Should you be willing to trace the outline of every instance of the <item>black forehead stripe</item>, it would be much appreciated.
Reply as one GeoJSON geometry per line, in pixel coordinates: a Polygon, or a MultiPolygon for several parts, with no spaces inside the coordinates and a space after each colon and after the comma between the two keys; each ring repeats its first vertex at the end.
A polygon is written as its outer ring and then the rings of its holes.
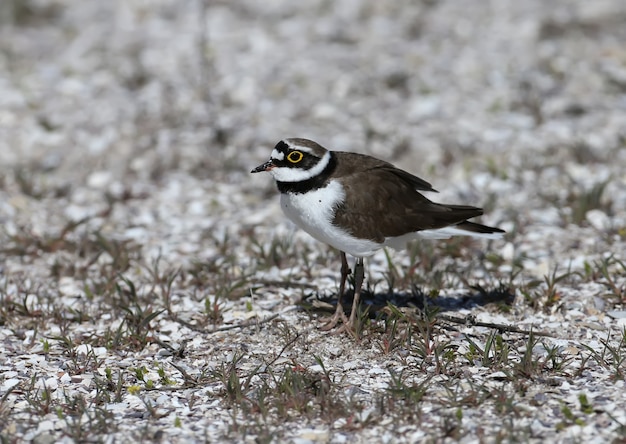
{"type": "Polygon", "coordinates": [[[283,141],[281,141],[276,144],[275,149],[281,152],[285,153],[289,151],[291,149],[288,144],[283,141]]]}

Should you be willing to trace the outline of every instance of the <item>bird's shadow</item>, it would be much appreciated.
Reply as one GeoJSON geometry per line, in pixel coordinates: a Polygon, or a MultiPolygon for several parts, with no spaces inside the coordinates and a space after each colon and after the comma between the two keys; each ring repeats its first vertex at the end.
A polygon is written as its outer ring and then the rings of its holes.
{"type": "MultiPolygon", "coordinates": [[[[442,311],[456,311],[464,309],[470,309],[474,307],[491,305],[503,308],[512,305],[515,297],[514,288],[501,284],[494,288],[486,289],[480,286],[473,286],[464,291],[451,295],[442,295],[437,291],[429,291],[419,287],[414,287],[407,291],[398,292],[394,291],[374,291],[370,288],[363,288],[360,299],[361,308],[368,310],[370,317],[374,318],[384,313],[383,309],[390,304],[398,308],[409,307],[422,310],[426,307],[436,307],[442,311]]],[[[315,311],[331,311],[335,309],[337,302],[337,294],[326,295],[315,292],[304,297],[301,304],[304,308],[315,311]]],[[[345,292],[341,301],[345,310],[349,311],[354,297],[354,288],[345,292]]]]}

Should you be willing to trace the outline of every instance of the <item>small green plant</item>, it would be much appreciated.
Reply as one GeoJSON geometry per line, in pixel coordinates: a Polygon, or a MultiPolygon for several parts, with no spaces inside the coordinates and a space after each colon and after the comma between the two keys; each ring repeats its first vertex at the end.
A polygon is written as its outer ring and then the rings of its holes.
{"type": "Polygon", "coordinates": [[[422,401],[428,388],[428,378],[418,384],[407,384],[402,372],[398,375],[390,371],[390,386],[387,391],[396,399],[401,399],[406,403],[414,407],[422,401]]]}
{"type": "Polygon", "coordinates": [[[598,351],[586,344],[581,344],[590,352],[590,356],[600,365],[605,368],[612,368],[614,372],[613,377],[614,380],[620,380],[624,379],[624,369],[626,361],[626,327],[624,327],[621,333],[619,342],[616,345],[610,341],[611,331],[608,332],[606,339],[601,339],[600,342],[603,346],[602,350],[598,351]]]}
{"type": "Polygon", "coordinates": [[[585,421],[581,418],[576,416],[569,406],[565,403],[561,401],[561,412],[564,418],[564,420],[555,425],[557,430],[562,430],[566,428],[574,425],[583,426],[585,425],[585,421]]]}
{"type": "Polygon", "coordinates": [[[614,297],[617,303],[622,303],[626,302],[626,282],[619,283],[617,277],[626,275],[626,263],[616,258],[614,253],[598,261],[594,261],[592,266],[585,262],[585,276],[590,280],[599,281],[608,288],[610,297],[614,297]]]}
{"type": "Polygon", "coordinates": [[[168,377],[164,368],[161,364],[157,364],[157,372],[159,376],[159,381],[162,385],[166,386],[173,385],[176,383],[168,377]]]}
{"type": "Polygon", "coordinates": [[[526,341],[526,345],[524,349],[524,352],[519,362],[513,367],[517,374],[524,376],[524,377],[531,378],[541,371],[541,362],[534,357],[533,350],[538,343],[538,339],[531,330],[531,332],[526,341]]]}
{"type": "Polygon", "coordinates": [[[120,281],[116,285],[117,292],[120,300],[118,306],[125,314],[124,320],[128,330],[127,334],[130,347],[140,350],[145,347],[151,339],[151,330],[150,323],[165,311],[165,309],[156,310],[150,305],[143,307],[141,303],[141,298],[134,283],[128,278],[121,276],[120,281]]]}
{"type": "Polygon", "coordinates": [[[562,353],[561,347],[557,345],[547,345],[543,342],[543,346],[547,354],[544,360],[546,364],[545,369],[555,372],[560,372],[564,371],[567,365],[572,361],[572,357],[564,357],[562,353]],[[550,365],[548,368],[548,362],[550,365]]]}
{"type": "Polygon", "coordinates": [[[468,343],[468,350],[465,354],[466,359],[471,363],[475,363],[485,367],[500,370],[508,367],[510,360],[510,350],[509,346],[503,339],[502,334],[496,331],[492,331],[488,336],[483,349],[478,345],[468,336],[465,337],[468,343]]]}
{"type": "Polygon", "coordinates": [[[134,395],[138,395],[142,388],[141,386],[135,384],[133,385],[128,386],[127,390],[129,394],[134,395]]]}
{"type": "Polygon", "coordinates": [[[549,309],[557,304],[561,298],[561,294],[558,285],[575,274],[570,270],[560,274],[558,273],[558,265],[548,274],[543,277],[543,288],[540,281],[531,281],[521,288],[520,291],[528,304],[534,308],[540,308],[549,309]]]}
{"type": "Polygon", "coordinates": [[[390,370],[390,377],[389,384],[384,394],[379,401],[382,408],[388,411],[392,414],[418,419],[421,414],[421,405],[430,386],[430,381],[429,377],[418,383],[408,383],[407,378],[403,372],[397,374],[390,370]]]}
{"type": "Polygon", "coordinates": [[[593,209],[600,209],[607,213],[611,212],[612,202],[603,202],[603,196],[607,186],[611,182],[611,178],[610,178],[595,184],[589,189],[585,190],[576,189],[575,184],[567,198],[567,202],[571,208],[571,222],[579,225],[585,221],[585,217],[588,212],[593,209]]]}
{"type": "Polygon", "coordinates": [[[214,372],[214,377],[221,381],[226,391],[227,398],[231,403],[240,404],[247,399],[248,392],[251,388],[251,383],[252,379],[257,373],[260,367],[248,374],[248,376],[241,379],[237,368],[238,363],[243,359],[244,355],[242,354],[233,354],[231,362],[227,364],[222,364],[218,370],[214,372]]]}
{"type": "Polygon", "coordinates": [[[412,331],[414,332],[412,342],[412,350],[419,356],[424,359],[425,359],[435,354],[435,350],[438,346],[438,342],[434,334],[434,329],[437,322],[437,315],[439,312],[439,307],[427,304],[419,315],[412,319],[412,331]]]}
{"type": "Polygon", "coordinates": [[[107,367],[105,370],[105,374],[104,378],[97,376],[94,378],[94,382],[96,390],[95,402],[98,404],[106,404],[112,402],[121,402],[124,386],[124,381],[121,372],[117,372],[117,379],[114,378],[111,368],[107,367]]]}
{"type": "Polygon", "coordinates": [[[586,414],[590,414],[594,413],[594,409],[587,397],[586,394],[583,393],[579,394],[578,398],[580,405],[580,411],[586,414]]]}
{"type": "Polygon", "coordinates": [[[386,309],[388,315],[384,317],[383,321],[384,327],[383,334],[378,345],[382,353],[386,355],[399,348],[404,347],[410,348],[411,344],[412,328],[412,324],[404,313],[392,304],[388,303],[386,309]]]}
{"type": "Polygon", "coordinates": [[[269,242],[260,239],[255,236],[251,236],[252,255],[255,257],[259,269],[268,269],[274,266],[281,268],[286,258],[294,257],[293,247],[294,243],[293,236],[286,236],[282,237],[278,236],[273,236],[269,242]]]}
{"type": "Polygon", "coordinates": [[[139,366],[141,367],[136,367],[134,370],[134,374],[137,380],[145,383],[145,377],[149,372],[145,366],[139,366]]]}
{"type": "Polygon", "coordinates": [[[220,300],[220,295],[216,293],[212,297],[206,297],[204,301],[205,308],[205,312],[207,316],[209,322],[212,324],[213,328],[217,328],[218,325],[220,325],[223,319],[223,315],[226,305],[225,303],[220,300]]]}

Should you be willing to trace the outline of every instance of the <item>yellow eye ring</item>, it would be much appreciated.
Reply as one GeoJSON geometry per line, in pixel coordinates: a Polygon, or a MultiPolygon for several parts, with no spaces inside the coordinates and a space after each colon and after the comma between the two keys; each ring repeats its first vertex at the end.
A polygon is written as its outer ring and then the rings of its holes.
{"type": "Polygon", "coordinates": [[[295,164],[296,163],[300,162],[303,158],[304,157],[302,152],[298,151],[291,151],[287,156],[288,161],[295,164]]]}

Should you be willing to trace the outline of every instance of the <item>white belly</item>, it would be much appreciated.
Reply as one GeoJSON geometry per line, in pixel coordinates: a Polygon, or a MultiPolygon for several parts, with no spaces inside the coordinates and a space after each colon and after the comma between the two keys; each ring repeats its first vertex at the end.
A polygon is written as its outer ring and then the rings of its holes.
{"type": "Polygon", "coordinates": [[[344,230],[332,224],[334,209],[345,197],[343,188],[339,182],[332,181],[325,187],[302,194],[288,193],[281,194],[281,206],[286,216],[299,227],[319,241],[330,245],[353,256],[359,257],[370,256],[383,246],[375,241],[359,239],[354,237],[344,230]]]}

